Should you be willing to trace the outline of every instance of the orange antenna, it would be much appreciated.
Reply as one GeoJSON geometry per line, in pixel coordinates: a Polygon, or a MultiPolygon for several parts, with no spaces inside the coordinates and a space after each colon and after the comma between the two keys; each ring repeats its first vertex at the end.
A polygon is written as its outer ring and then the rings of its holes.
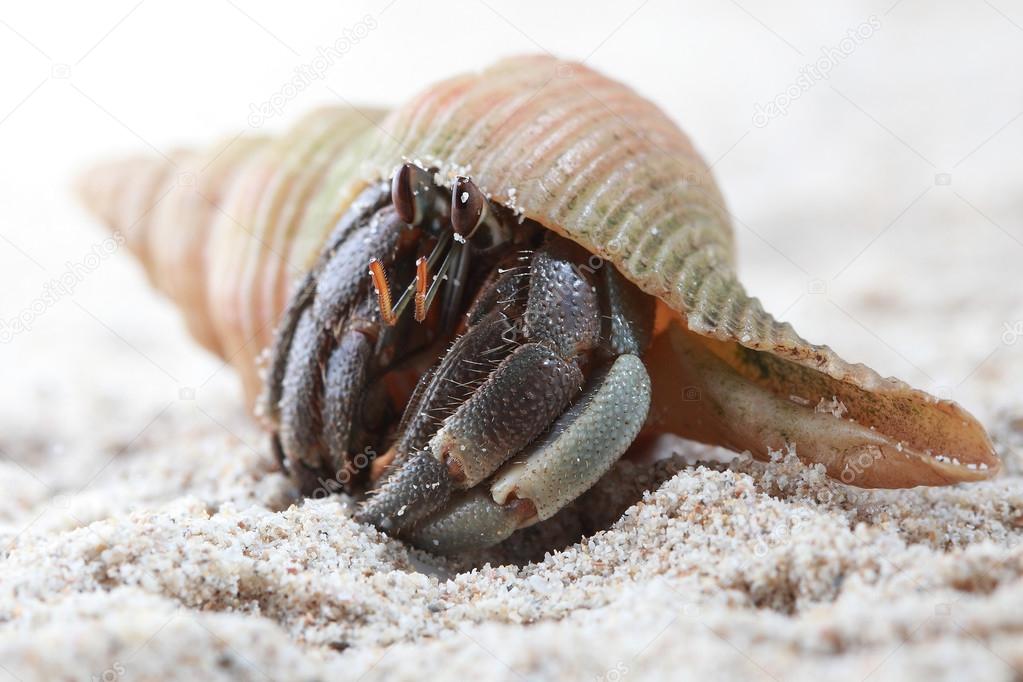
{"type": "Polygon", "coordinates": [[[428,260],[424,257],[420,257],[416,263],[417,268],[415,284],[415,321],[422,322],[426,317],[426,297],[429,281],[428,260]]]}
{"type": "Polygon", "coordinates": [[[393,311],[392,304],[391,293],[386,274],[381,263],[378,259],[374,258],[369,262],[369,269],[377,295],[381,316],[385,324],[392,327],[396,322],[396,316],[393,311]]]}

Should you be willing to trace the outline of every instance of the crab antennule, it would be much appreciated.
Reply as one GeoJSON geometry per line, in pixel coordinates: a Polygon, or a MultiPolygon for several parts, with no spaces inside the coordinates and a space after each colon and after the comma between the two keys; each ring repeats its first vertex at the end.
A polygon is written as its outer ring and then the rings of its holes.
{"type": "Polygon", "coordinates": [[[410,302],[415,301],[417,311],[419,308],[420,288],[425,296],[429,271],[434,267],[451,240],[451,232],[444,232],[431,252],[429,258],[422,257],[416,261],[416,278],[406,288],[393,308],[395,320],[400,317],[410,302]]]}
{"type": "Polygon", "coordinates": [[[417,322],[423,322],[430,307],[439,290],[442,283],[447,277],[447,273],[452,263],[462,248],[460,244],[456,244],[446,254],[424,298],[421,309],[417,306],[416,316],[415,318],[417,322]]]}
{"type": "Polygon", "coordinates": [[[428,263],[426,258],[422,257],[417,260],[417,269],[416,278],[414,283],[415,289],[415,318],[418,320],[425,319],[426,314],[425,301],[428,284],[428,263]]]}
{"type": "Polygon", "coordinates": [[[369,264],[369,268],[375,288],[382,319],[387,325],[392,326],[396,323],[397,318],[392,307],[392,301],[390,288],[386,273],[381,263],[378,259],[372,259],[369,264]]]}

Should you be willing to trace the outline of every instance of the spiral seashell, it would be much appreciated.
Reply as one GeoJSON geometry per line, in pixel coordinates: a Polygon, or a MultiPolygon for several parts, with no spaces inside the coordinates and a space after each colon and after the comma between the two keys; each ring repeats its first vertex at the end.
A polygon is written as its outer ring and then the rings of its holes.
{"type": "Polygon", "coordinates": [[[788,324],[776,321],[735,277],[733,232],[723,200],[707,166],[688,139],[664,113],[629,88],[586,67],[541,56],[505,59],[479,73],[458,76],[431,86],[390,113],[332,109],[316,112],[276,139],[241,137],[203,153],[173,153],[174,167],[160,160],[126,160],[94,169],[83,181],[84,201],[112,228],[123,232],[156,286],[179,305],[195,338],[237,368],[250,399],[260,391],[258,361],[295,286],[338,221],[362,189],[389,176],[404,159],[438,169],[436,181],[451,186],[459,175],[470,175],[489,199],[582,245],[593,254],[595,268],[606,259],[646,293],[659,299],[657,340],[645,361],[653,364],[655,428],[768,456],[760,431],[728,423],[729,410],[754,403],[779,419],[794,419],[799,457],[824,464],[830,475],[855,485],[885,487],[942,484],[990,477],[1000,465],[981,424],[955,403],[938,399],[860,364],[849,364],[828,347],[805,342],[788,324]],[[702,386],[709,392],[735,386],[737,398],[699,407],[685,403],[680,387],[699,385],[698,369],[708,363],[725,363],[740,381],[702,386]],[[842,407],[837,417],[814,408],[831,402],[842,407]],[[817,446],[815,435],[826,433],[829,446],[817,446]],[[849,465],[866,456],[865,466],[849,465]]]}

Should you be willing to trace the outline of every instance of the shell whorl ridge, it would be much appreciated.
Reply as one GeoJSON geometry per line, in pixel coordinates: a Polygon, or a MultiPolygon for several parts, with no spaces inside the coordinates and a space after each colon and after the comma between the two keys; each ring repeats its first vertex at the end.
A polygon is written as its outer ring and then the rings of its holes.
{"type": "Polygon", "coordinates": [[[353,150],[369,142],[365,134],[383,117],[383,111],[333,108],[313,112],[280,137],[236,136],[202,153],[175,151],[165,159],[144,158],[116,161],[98,166],[82,177],[79,189],[85,203],[113,229],[121,231],[153,283],[181,308],[190,331],[200,343],[232,364],[239,371],[250,399],[258,390],[257,357],[271,342],[274,328],[295,281],[304,273],[353,197],[347,194],[364,157],[353,150]]]}
{"type": "Polygon", "coordinates": [[[728,212],[708,168],[685,135],[662,111],[627,87],[584,66],[541,56],[505,59],[479,73],[458,76],[433,85],[390,113],[332,108],[315,113],[277,139],[239,137],[204,154],[171,154],[174,164],[134,161],[96,170],[86,178],[83,192],[89,205],[112,226],[123,231],[156,285],[180,305],[196,338],[239,368],[250,397],[258,389],[257,356],[271,342],[273,329],[295,281],[306,270],[341,215],[365,184],[389,176],[405,158],[439,169],[437,181],[449,184],[457,174],[468,174],[490,198],[574,240],[615,265],[646,292],[661,299],[721,359],[747,379],[786,399],[840,400],[851,420],[869,425],[920,452],[957,454],[968,460],[991,460],[993,451],[983,428],[963,409],[838,357],[830,348],[807,343],[786,323],[777,322],[742,286],[735,276],[733,238],[728,212]]]}

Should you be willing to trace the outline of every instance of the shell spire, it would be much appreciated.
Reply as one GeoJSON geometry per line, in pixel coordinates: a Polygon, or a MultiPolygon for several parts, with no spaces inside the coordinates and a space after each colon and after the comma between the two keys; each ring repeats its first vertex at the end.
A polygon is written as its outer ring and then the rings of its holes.
{"type": "Polygon", "coordinates": [[[202,345],[232,364],[240,372],[250,402],[260,390],[257,357],[271,340],[274,327],[296,280],[304,273],[347,204],[344,193],[358,165],[335,164],[336,159],[358,158],[344,152],[384,115],[380,110],[331,109],[315,111],[279,138],[240,135],[223,141],[202,152],[176,151],[165,157],[134,158],[100,164],[82,175],[77,188],[83,203],[111,229],[121,232],[153,284],[178,305],[192,334],[202,345]]]}

